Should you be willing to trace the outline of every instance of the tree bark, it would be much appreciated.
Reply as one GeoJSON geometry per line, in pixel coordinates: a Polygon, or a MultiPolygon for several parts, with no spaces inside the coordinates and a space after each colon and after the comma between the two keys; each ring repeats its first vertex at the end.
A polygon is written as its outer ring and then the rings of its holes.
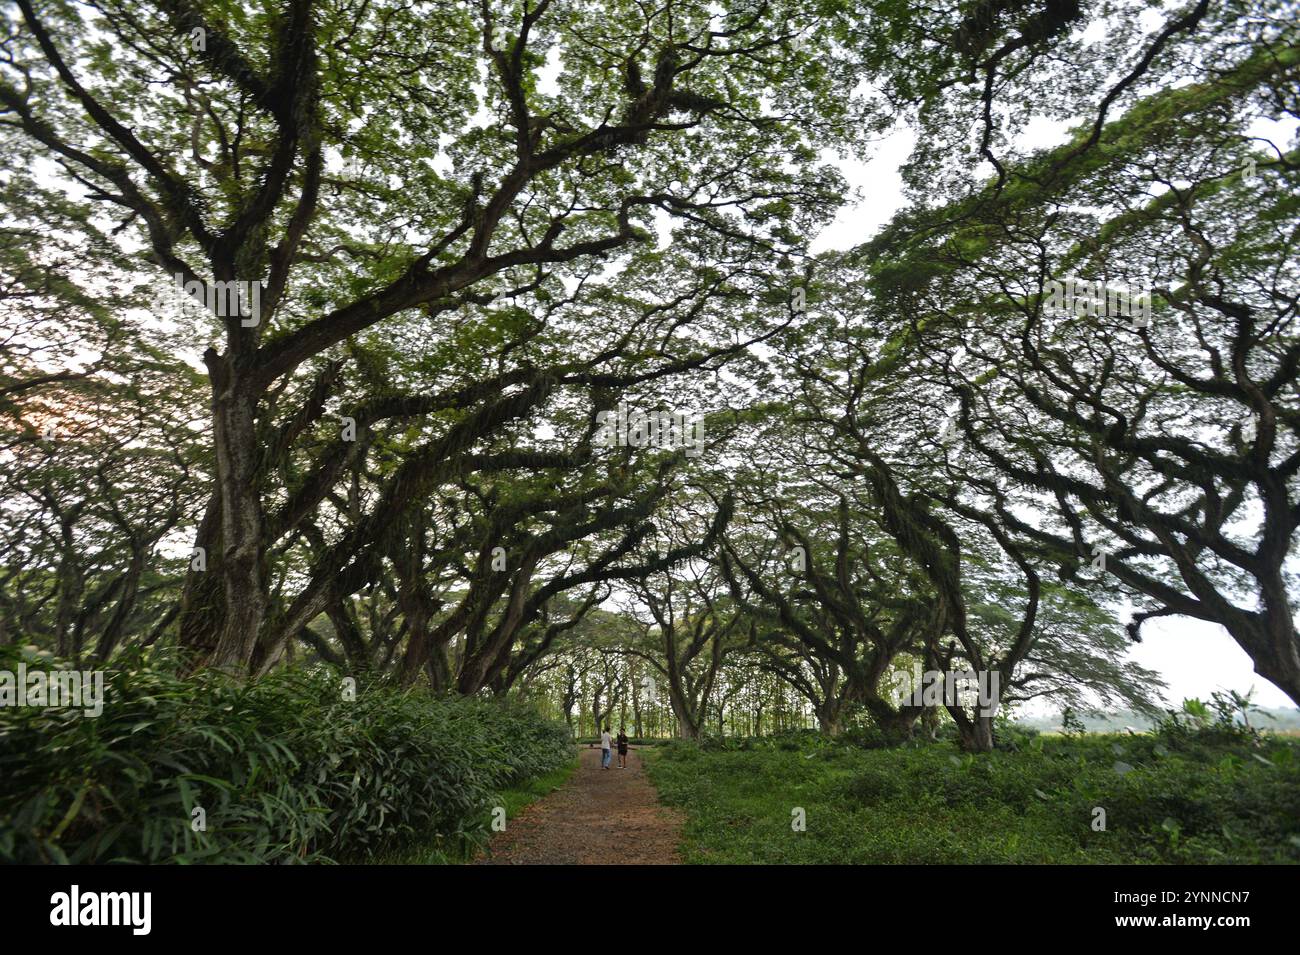
{"type": "Polygon", "coordinates": [[[698,740],[701,734],[700,726],[686,701],[679,685],[674,685],[674,681],[669,680],[669,692],[671,704],[677,723],[677,734],[679,738],[685,739],[698,740]]]}
{"type": "Polygon", "coordinates": [[[834,738],[840,736],[843,731],[843,726],[841,708],[837,701],[828,701],[817,709],[817,715],[819,731],[823,735],[834,738]]]}
{"type": "Polygon", "coordinates": [[[210,348],[205,354],[213,389],[213,426],[218,487],[221,497],[222,573],[224,618],[208,665],[237,672],[246,671],[252,659],[265,614],[267,599],[263,569],[262,532],[263,517],[259,491],[259,467],[260,455],[256,424],[257,393],[243,380],[237,362],[223,358],[210,348]]]}
{"type": "Polygon", "coordinates": [[[992,752],[994,742],[993,723],[992,717],[976,715],[974,719],[966,718],[958,721],[959,739],[961,748],[968,752],[992,752]]]}

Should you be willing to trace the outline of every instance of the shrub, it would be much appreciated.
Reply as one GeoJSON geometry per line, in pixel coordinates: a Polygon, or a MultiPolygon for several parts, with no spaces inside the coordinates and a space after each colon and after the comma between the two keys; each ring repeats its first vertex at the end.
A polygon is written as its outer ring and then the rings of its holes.
{"type": "Polygon", "coordinates": [[[1101,863],[1300,863],[1300,744],[1284,737],[1229,736],[1209,726],[1209,736],[1181,750],[1159,736],[1027,736],[1015,751],[967,754],[948,743],[921,743],[889,749],[869,749],[807,738],[802,751],[758,741],[747,751],[739,745],[726,749],[674,744],[657,753],[646,763],[664,801],[686,812],[684,852],[688,861],[734,863],[980,863],[984,864],[1101,863]],[[792,808],[806,810],[807,831],[791,830],[792,808]],[[1095,828],[1098,807],[1105,811],[1105,829],[1095,828]]]}
{"type": "Polygon", "coordinates": [[[857,747],[861,749],[872,749],[891,748],[898,745],[899,741],[885,733],[880,727],[874,724],[869,724],[864,726],[850,728],[840,738],[845,744],[857,747]]]}
{"type": "MultiPolygon", "coordinates": [[[[261,680],[242,684],[213,671],[180,678],[154,658],[139,654],[119,659],[105,674],[104,712],[94,719],[68,707],[0,707],[0,861],[75,863],[239,862],[301,862],[364,857],[415,836],[438,835],[450,846],[484,839],[492,794],[511,784],[550,771],[572,757],[566,730],[528,710],[486,700],[440,699],[419,691],[402,692],[379,684],[359,688],[353,701],[344,698],[340,675],[327,668],[284,668],[261,680]],[[196,832],[196,810],[202,810],[206,827],[196,832]]],[[[0,649],[0,668],[14,669],[16,650],[0,649]]]]}
{"type": "Polygon", "coordinates": [[[904,783],[896,772],[891,772],[882,767],[869,766],[848,781],[846,788],[847,795],[853,800],[866,804],[887,801],[897,797],[903,793],[904,783]]]}
{"type": "Polygon", "coordinates": [[[1185,752],[1203,754],[1225,745],[1246,744],[1259,745],[1262,738],[1258,729],[1249,725],[1245,718],[1254,707],[1246,698],[1234,693],[1230,696],[1216,692],[1212,696],[1212,704],[1207,704],[1196,698],[1184,699],[1181,710],[1169,710],[1164,718],[1157,723],[1155,733],[1169,746],[1185,752]]]}

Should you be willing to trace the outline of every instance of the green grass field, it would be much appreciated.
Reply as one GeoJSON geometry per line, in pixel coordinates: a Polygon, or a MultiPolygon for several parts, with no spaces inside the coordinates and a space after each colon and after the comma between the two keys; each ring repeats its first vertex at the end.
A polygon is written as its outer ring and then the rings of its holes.
{"type": "Polygon", "coordinates": [[[1300,863],[1300,748],[1295,741],[1269,737],[1257,743],[1237,738],[1136,736],[1040,737],[1022,739],[1017,750],[967,756],[945,742],[894,749],[866,749],[803,734],[773,739],[669,744],[646,754],[647,767],[664,801],[686,812],[685,857],[692,863],[1300,863]],[[1093,829],[1100,819],[1104,809],[1105,831],[1093,829]],[[802,809],[805,831],[795,830],[802,809]]]}

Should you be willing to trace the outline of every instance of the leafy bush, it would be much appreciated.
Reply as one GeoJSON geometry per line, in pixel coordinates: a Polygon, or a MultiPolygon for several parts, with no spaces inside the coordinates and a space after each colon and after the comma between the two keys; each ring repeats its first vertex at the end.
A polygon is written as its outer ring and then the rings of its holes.
{"type": "Polygon", "coordinates": [[[875,723],[848,729],[841,737],[842,742],[863,749],[871,749],[892,748],[899,745],[899,741],[885,732],[875,723]]]}
{"type": "MultiPolygon", "coordinates": [[[[133,862],[297,862],[357,859],[433,832],[451,848],[485,839],[492,795],[506,786],[553,770],[573,757],[567,731],[530,711],[487,700],[444,699],[375,685],[358,689],[353,700],[345,699],[340,676],[327,668],[285,668],[264,679],[242,684],[210,671],[183,679],[147,656],[135,654],[106,671],[104,712],[94,719],[67,707],[0,707],[0,861],[76,863],[133,862]],[[207,828],[196,832],[196,809],[202,810],[207,828]]],[[[15,669],[16,650],[0,649],[0,669],[15,669]]],[[[26,660],[29,669],[49,663],[26,660]]]]}
{"type": "Polygon", "coordinates": [[[1260,745],[1261,731],[1249,723],[1249,714],[1257,709],[1246,696],[1233,692],[1228,693],[1214,692],[1209,704],[1195,698],[1184,699],[1181,710],[1170,710],[1157,725],[1156,734],[1171,747],[1187,752],[1225,745],[1240,744],[1260,745]]]}
{"type": "Polygon", "coordinates": [[[853,801],[865,804],[888,800],[902,794],[904,782],[896,773],[890,772],[881,767],[870,766],[849,779],[846,786],[847,794],[853,801]]]}

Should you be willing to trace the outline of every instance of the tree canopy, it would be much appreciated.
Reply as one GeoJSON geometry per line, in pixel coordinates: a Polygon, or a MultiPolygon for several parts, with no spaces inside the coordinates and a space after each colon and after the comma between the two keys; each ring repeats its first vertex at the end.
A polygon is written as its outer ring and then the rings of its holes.
{"type": "Polygon", "coordinates": [[[806,709],[828,733],[862,722],[900,739],[930,718],[952,720],[969,749],[991,747],[994,715],[964,699],[925,702],[893,691],[910,667],[996,674],[1003,705],[1044,697],[1073,705],[1149,706],[1160,678],[1124,658],[1146,619],[1181,615],[1221,625],[1264,676],[1300,703],[1296,552],[1300,513],[1300,338],[1297,327],[1300,35],[1288,3],[960,0],[933,5],[796,0],[701,3],[334,0],[14,0],[0,40],[0,318],[0,639],[101,662],[131,646],[174,648],[185,666],[256,679],[297,658],[444,694],[547,695],[566,716],[662,704],[665,724],[694,737],[744,699],[756,725],[772,700],[806,709]],[[881,230],[844,249],[818,241],[854,200],[845,171],[901,130],[914,135],[901,207],[881,230]]]}

